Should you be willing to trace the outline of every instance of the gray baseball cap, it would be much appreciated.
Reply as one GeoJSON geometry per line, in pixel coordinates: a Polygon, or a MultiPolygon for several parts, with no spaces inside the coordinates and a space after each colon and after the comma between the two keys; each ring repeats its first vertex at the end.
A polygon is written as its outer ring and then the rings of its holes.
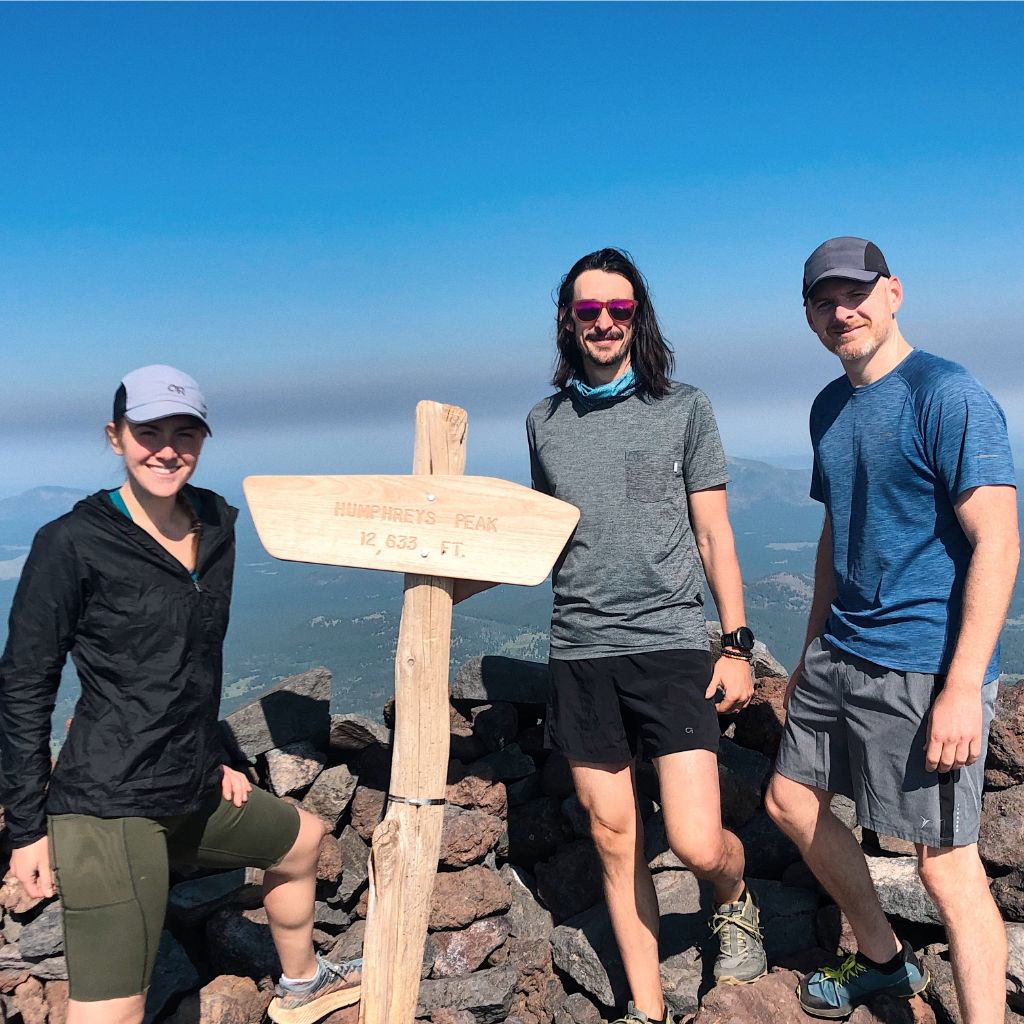
{"type": "Polygon", "coordinates": [[[112,421],[116,423],[123,417],[132,423],[145,423],[173,415],[188,415],[202,422],[208,433],[212,433],[206,418],[207,408],[203,393],[195,380],[181,371],[167,365],[155,364],[134,370],[124,377],[115,395],[112,421]]]}
{"type": "Polygon", "coordinates": [[[809,293],[820,281],[831,278],[839,278],[864,282],[875,281],[879,276],[890,277],[891,275],[882,252],[875,244],[865,239],[849,236],[841,236],[830,239],[818,246],[806,261],[804,267],[802,297],[806,301],[809,293]]]}

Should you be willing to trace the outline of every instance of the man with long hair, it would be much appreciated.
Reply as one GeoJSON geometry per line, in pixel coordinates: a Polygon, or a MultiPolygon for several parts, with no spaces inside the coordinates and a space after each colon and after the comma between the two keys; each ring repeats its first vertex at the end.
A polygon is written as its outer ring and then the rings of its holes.
{"type": "Polygon", "coordinates": [[[674,358],[659,326],[643,277],[624,251],[604,248],[579,260],[562,281],[557,300],[557,393],[534,406],[526,422],[534,487],[580,507],[581,521],[554,569],[547,744],[567,757],[601,862],[607,905],[632,996],[622,1021],[637,1024],[667,1020],[659,972],[657,898],[647,862],[635,789],[635,756],[652,759],[658,774],[666,833],[673,852],[699,877],[712,882],[716,907],[712,923],[721,945],[714,971],[718,982],[747,983],[767,973],[756,903],[744,880],[744,853],[737,837],[722,827],[717,759],[720,731],[716,714],[744,708],[752,696],[750,665],[754,637],[745,624],[741,578],[727,512],[725,459],[710,403],[699,389],[670,379],[674,358]],[[722,657],[711,663],[703,605],[705,576],[717,606],[723,627],[722,657]]]}

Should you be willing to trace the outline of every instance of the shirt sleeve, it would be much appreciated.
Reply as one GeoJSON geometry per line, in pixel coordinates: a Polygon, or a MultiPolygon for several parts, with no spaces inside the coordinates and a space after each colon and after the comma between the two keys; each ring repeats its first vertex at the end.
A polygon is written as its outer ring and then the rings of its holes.
{"type": "Polygon", "coordinates": [[[972,488],[989,485],[1015,485],[1015,477],[1004,413],[994,398],[969,373],[947,376],[920,407],[921,429],[928,459],[953,500],[972,488]]]}
{"type": "Polygon", "coordinates": [[[526,427],[531,473],[532,488],[544,494],[553,495],[553,490],[538,456],[535,429],[532,416],[527,418],[526,427]]]}
{"type": "Polygon", "coordinates": [[[52,715],[65,659],[73,641],[83,601],[84,584],[78,577],[75,547],[58,520],[38,532],[24,566],[10,612],[8,640],[0,664],[0,803],[4,808],[6,825],[14,848],[28,845],[46,834],[45,802],[51,762],[49,742],[52,715]]]}
{"type": "Polygon", "coordinates": [[[713,488],[729,482],[730,478],[716,420],[709,400],[705,394],[698,390],[691,408],[686,430],[684,453],[684,475],[687,493],[713,488]]]}

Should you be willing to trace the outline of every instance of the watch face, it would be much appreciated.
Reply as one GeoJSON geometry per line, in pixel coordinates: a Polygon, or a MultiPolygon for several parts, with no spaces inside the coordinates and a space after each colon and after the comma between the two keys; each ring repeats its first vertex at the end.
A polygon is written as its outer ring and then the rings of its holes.
{"type": "Polygon", "coordinates": [[[733,646],[742,651],[751,652],[754,646],[754,636],[751,630],[747,627],[743,626],[731,633],[723,635],[723,645],[728,646],[733,646]]]}

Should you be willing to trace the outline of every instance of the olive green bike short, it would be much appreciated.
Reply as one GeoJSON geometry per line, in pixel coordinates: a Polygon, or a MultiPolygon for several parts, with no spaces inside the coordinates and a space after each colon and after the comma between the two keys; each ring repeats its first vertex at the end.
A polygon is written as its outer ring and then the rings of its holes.
{"type": "Polygon", "coordinates": [[[73,814],[49,816],[50,858],[63,905],[63,923],[70,998],[79,1001],[96,1001],[138,995],[148,988],[164,923],[171,861],[210,868],[272,867],[292,848],[300,828],[297,808],[262,790],[253,788],[240,808],[214,790],[193,813],[159,818],[129,817],[109,819],[73,814]]]}

